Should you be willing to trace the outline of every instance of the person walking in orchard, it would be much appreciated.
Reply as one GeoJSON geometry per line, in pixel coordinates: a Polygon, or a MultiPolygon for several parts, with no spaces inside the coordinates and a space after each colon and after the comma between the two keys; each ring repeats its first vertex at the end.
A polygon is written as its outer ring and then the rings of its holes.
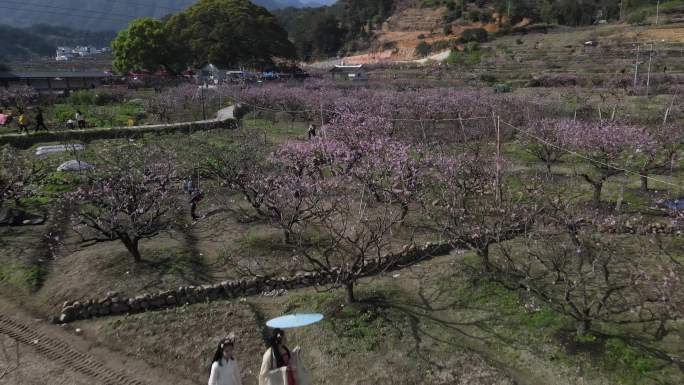
{"type": "Polygon", "coordinates": [[[9,117],[12,115],[6,114],[4,113],[2,109],[0,109],[0,126],[4,126],[9,125],[9,117]]]}
{"type": "Polygon", "coordinates": [[[45,130],[45,131],[49,131],[47,127],[44,122],[44,120],[43,113],[41,108],[37,108],[36,119],[35,117],[36,121],[35,131],[33,132],[38,132],[41,128],[45,130]]]}
{"type": "Polygon", "coordinates": [[[285,333],[282,329],[274,329],[273,334],[269,340],[269,347],[266,351],[262,360],[262,364],[259,376],[259,385],[310,385],[309,376],[308,372],[301,359],[301,351],[298,346],[291,352],[286,345],[287,341],[285,333]]]}
{"type": "Polygon", "coordinates": [[[316,136],[316,127],[314,124],[310,124],[308,128],[307,135],[308,133],[308,139],[310,140],[316,136]]]}
{"type": "Polygon", "coordinates": [[[85,117],[84,117],[83,113],[79,110],[76,111],[75,117],[76,123],[79,129],[85,129],[86,127],[85,117]]]}
{"type": "Polygon", "coordinates": [[[235,339],[233,335],[230,335],[220,341],[213,357],[210,372],[210,377],[208,381],[208,385],[242,385],[240,370],[238,363],[234,356],[234,349],[235,339]]]}
{"type": "Polygon", "coordinates": [[[27,135],[29,132],[28,123],[28,119],[25,112],[21,111],[18,121],[19,129],[20,133],[24,133],[24,131],[27,135]]]}
{"type": "Polygon", "coordinates": [[[184,183],[184,189],[190,197],[189,199],[191,218],[196,221],[200,218],[196,213],[197,204],[204,198],[202,191],[197,187],[195,187],[193,183],[191,177],[184,183]]]}

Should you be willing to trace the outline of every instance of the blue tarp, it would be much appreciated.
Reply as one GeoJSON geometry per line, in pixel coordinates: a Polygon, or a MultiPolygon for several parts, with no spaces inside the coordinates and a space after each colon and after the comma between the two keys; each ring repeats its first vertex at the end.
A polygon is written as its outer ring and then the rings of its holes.
{"type": "Polygon", "coordinates": [[[667,208],[675,210],[676,209],[684,209],[684,198],[680,198],[678,199],[665,201],[664,204],[667,208]]]}

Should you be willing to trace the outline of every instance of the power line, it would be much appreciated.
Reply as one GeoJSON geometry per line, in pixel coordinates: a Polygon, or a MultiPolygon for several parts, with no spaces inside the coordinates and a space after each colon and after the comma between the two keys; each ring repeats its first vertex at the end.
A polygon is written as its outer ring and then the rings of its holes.
{"type": "Polygon", "coordinates": [[[502,120],[501,122],[516,130],[533,139],[559,150],[570,154],[596,164],[619,171],[623,172],[626,174],[631,174],[657,182],[682,189],[682,186],[663,180],[639,173],[639,172],[620,167],[601,161],[592,158],[577,152],[552,143],[529,132],[502,120]]]}
{"type": "MultiPolygon", "coordinates": [[[[288,113],[307,113],[312,112],[317,113],[322,111],[332,113],[339,113],[339,110],[319,108],[321,109],[301,110],[289,110],[275,109],[261,106],[244,101],[235,97],[232,98],[238,103],[266,111],[288,113]]],[[[481,117],[457,118],[446,118],[434,119],[426,118],[422,119],[402,118],[388,118],[387,121],[400,121],[423,122],[442,122],[465,121],[481,120],[490,118],[491,117],[481,117]]]]}
{"type": "MultiPolygon", "coordinates": [[[[629,174],[635,175],[644,178],[680,189],[682,186],[647,175],[644,175],[636,171],[620,167],[594,159],[590,157],[577,152],[552,143],[531,133],[528,131],[515,126],[501,119],[502,123],[516,130],[533,139],[564,152],[596,164],[629,174]]],[[[234,98],[237,102],[263,110],[275,112],[295,113],[304,112],[316,112],[323,111],[335,113],[339,111],[326,109],[314,110],[306,110],[290,111],[268,108],[245,102],[238,99],[234,98]]],[[[473,117],[469,118],[457,118],[435,119],[387,119],[391,121],[427,121],[432,122],[480,120],[489,119],[492,117],[473,117]]]]}

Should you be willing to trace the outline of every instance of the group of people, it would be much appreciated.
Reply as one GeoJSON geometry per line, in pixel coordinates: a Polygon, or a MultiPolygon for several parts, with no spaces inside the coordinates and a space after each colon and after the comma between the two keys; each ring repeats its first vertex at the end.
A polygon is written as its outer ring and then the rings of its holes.
{"type": "Polygon", "coordinates": [[[78,129],[82,129],[86,128],[86,123],[85,118],[81,111],[77,109],[74,119],[68,119],[66,124],[68,129],[75,129],[77,125],[78,129]]]}
{"type": "MultiPolygon", "coordinates": [[[[293,350],[288,349],[285,333],[282,329],[275,329],[269,340],[269,346],[264,354],[258,380],[259,385],[310,385],[309,374],[301,357],[301,351],[298,346],[293,350]]],[[[208,385],[242,385],[240,369],[234,355],[235,339],[233,335],[221,340],[213,357],[208,385]]]]}
{"type": "MultiPolygon", "coordinates": [[[[29,130],[28,129],[28,118],[25,112],[21,112],[17,120],[18,128],[20,133],[26,132],[28,134],[29,130]]],[[[0,110],[0,126],[9,126],[14,118],[12,111],[5,112],[2,110],[0,110]]],[[[42,120],[42,114],[39,112],[40,116],[42,120]]],[[[43,127],[44,127],[44,122],[42,123],[43,127]]],[[[37,132],[38,127],[36,127],[37,132]]]]}
{"type": "MultiPolygon", "coordinates": [[[[81,111],[77,110],[73,119],[68,119],[65,126],[69,129],[82,128],[80,129],[86,128],[86,122],[85,117],[81,111]]],[[[29,134],[29,118],[27,113],[21,110],[17,120],[18,132],[29,134]]],[[[42,109],[38,107],[34,118],[35,122],[34,132],[37,132],[41,130],[49,131],[44,118],[42,109]]],[[[8,126],[14,120],[11,110],[6,113],[2,110],[0,110],[0,126],[8,126]]]]}
{"type": "MultiPolygon", "coordinates": [[[[21,111],[17,120],[18,128],[19,133],[29,133],[29,123],[27,114],[25,112],[21,111]]],[[[48,129],[44,122],[44,119],[41,108],[38,108],[36,113],[35,122],[36,122],[35,129],[35,133],[41,129],[47,131],[48,129]]],[[[5,126],[10,124],[13,120],[13,116],[11,112],[5,113],[0,109],[0,126],[5,126]]]]}

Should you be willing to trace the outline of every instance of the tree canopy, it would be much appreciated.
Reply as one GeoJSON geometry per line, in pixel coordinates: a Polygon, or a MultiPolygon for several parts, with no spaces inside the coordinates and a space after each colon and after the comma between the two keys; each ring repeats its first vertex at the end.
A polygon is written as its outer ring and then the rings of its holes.
{"type": "Polygon", "coordinates": [[[162,21],[150,19],[138,19],[132,22],[126,30],[121,31],[113,44],[115,69],[124,72],[133,69],[143,69],[154,71],[163,68],[173,71],[178,71],[189,65],[199,65],[209,62],[221,67],[249,66],[266,67],[272,65],[274,57],[291,59],[297,56],[294,47],[287,37],[287,33],[278,23],[275,17],[264,8],[256,5],[247,0],[201,0],[186,10],[162,21]]]}
{"type": "Polygon", "coordinates": [[[112,43],[112,47],[115,53],[113,63],[115,69],[122,73],[128,72],[134,70],[156,70],[163,67],[166,68],[170,67],[170,45],[168,36],[165,32],[164,25],[161,21],[150,18],[142,18],[132,21],[127,29],[120,31],[117,37],[112,43]]]}

